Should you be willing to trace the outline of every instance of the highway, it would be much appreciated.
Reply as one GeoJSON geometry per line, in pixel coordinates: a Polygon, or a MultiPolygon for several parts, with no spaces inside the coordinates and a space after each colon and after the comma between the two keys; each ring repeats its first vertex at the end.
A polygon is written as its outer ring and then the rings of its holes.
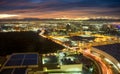
{"type": "MultiPolygon", "coordinates": [[[[97,64],[99,64],[102,72],[100,73],[103,74],[114,74],[112,71],[112,69],[106,65],[104,61],[102,61],[102,59],[98,56],[95,55],[91,53],[89,49],[85,50],[82,51],[83,55],[88,57],[92,59],[95,59],[93,60],[97,62],[97,64]]],[[[54,37],[53,36],[49,37],[42,35],[44,34],[42,30],[41,33],[39,35],[46,38],[50,39],[55,42],[61,45],[70,49],[72,49],[72,48],[66,45],[62,42],[58,40],[54,39],[54,37]]]]}
{"type": "Polygon", "coordinates": [[[95,60],[93,61],[95,61],[100,65],[102,70],[102,74],[114,74],[110,68],[104,63],[100,57],[94,55],[88,50],[84,50],[83,53],[83,55],[91,58],[95,60]]]}

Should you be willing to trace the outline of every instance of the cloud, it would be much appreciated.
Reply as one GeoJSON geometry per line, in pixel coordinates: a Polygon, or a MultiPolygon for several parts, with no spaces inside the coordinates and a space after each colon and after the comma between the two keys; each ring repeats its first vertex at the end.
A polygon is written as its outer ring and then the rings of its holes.
{"type": "Polygon", "coordinates": [[[0,0],[0,14],[13,14],[29,17],[37,17],[37,16],[41,17],[45,16],[50,17],[55,17],[56,14],[56,17],[60,17],[65,16],[73,17],[90,16],[106,16],[104,15],[109,16],[120,16],[119,9],[120,11],[120,1],[118,0],[0,0]]]}
{"type": "Polygon", "coordinates": [[[10,18],[13,17],[11,18],[16,17],[20,15],[16,15],[8,14],[0,14],[0,19],[3,18],[10,18]]]}

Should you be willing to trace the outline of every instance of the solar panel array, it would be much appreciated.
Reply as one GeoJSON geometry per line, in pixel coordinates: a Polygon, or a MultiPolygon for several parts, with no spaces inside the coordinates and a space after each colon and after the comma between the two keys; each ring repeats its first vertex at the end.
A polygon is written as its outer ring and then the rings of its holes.
{"type": "Polygon", "coordinates": [[[19,53],[17,54],[12,54],[8,60],[6,61],[4,65],[0,71],[0,74],[27,74],[27,67],[29,66],[33,66],[31,67],[38,65],[38,54],[34,53],[19,53]]]}
{"type": "Polygon", "coordinates": [[[33,66],[38,64],[38,54],[24,54],[20,53],[22,54],[15,54],[11,55],[11,56],[7,61],[4,66],[5,67],[15,66],[15,67],[19,66],[17,67],[24,66],[28,66],[32,65],[33,66]]]}
{"type": "Polygon", "coordinates": [[[27,72],[26,68],[11,68],[9,69],[3,69],[0,73],[1,74],[27,74],[27,72]]]}

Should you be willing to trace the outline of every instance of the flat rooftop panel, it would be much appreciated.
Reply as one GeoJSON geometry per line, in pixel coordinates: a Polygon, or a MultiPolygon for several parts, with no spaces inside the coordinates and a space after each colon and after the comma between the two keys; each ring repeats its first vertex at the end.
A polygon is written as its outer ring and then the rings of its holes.
{"type": "Polygon", "coordinates": [[[24,58],[24,54],[16,54],[12,55],[10,59],[23,59],[24,58]]]}
{"type": "Polygon", "coordinates": [[[38,57],[38,55],[36,54],[26,54],[25,57],[25,59],[37,59],[38,57]]]}
{"type": "Polygon", "coordinates": [[[38,63],[37,60],[38,59],[25,59],[22,65],[36,65],[38,63]]]}
{"type": "Polygon", "coordinates": [[[22,67],[23,65],[23,67],[31,65],[38,65],[38,54],[34,53],[17,53],[19,54],[15,54],[11,55],[11,56],[6,62],[4,66],[4,68],[13,67],[14,68],[18,67],[22,67]]]}
{"type": "Polygon", "coordinates": [[[4,65],[7,66],[20,66],[22,61],[23,60],[10,60],[4,65]]]}

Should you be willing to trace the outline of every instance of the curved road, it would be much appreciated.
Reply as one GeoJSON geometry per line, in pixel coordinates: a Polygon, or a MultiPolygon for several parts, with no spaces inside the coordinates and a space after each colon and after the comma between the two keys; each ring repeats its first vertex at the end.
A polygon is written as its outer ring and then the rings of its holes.
{"type": "MultiPolygon", "coordinates": [[[[114,74],[110,68],[105,64],[99,56],[96,56],[89,52],[91,51],[87,49],[88,50],[85,50],[81,53],[84,53],[82,54],[93,59],[99,64],[102,70],[102,74],[114,74]]],[[[59,44],[72,49],[72,48],[66,45],[62,42],[54,39],[54,37],[47,37],[43,35],[44,33],[44,31],[41,31],[41,33],[39,35],[43,37],[48,38],[59,44]]]]}
{"type": "Polygon", "coordinates": [[[103,62],[101,58],[92,54],[91,54],[89,50],[85,50],[84,52],[83,50],[83,55],[84,55],[93,59],[100,65],[102,70],[102,74],[114,74],[110,68],[103,62]]]}

